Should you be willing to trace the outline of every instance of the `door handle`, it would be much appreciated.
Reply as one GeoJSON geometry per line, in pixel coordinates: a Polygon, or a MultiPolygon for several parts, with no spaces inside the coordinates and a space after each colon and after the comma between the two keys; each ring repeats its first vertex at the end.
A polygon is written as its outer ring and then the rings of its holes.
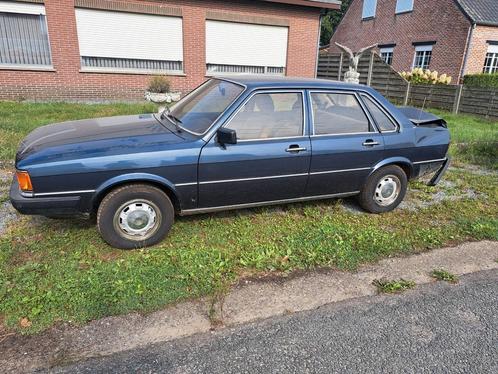
{"type": "Polygon", "coordinates": [[[304,147],[300,147],[299,145],[290,145],[286,150],[286,152],[293,153],[297,153],[308,150],[304,147]]]}
{"type": "Polygon", "coordinates": [[[365,141],[362,145],[368,147],[376,146],[380,144],[380,143],[371,139],[369,139],[365,141]]]}

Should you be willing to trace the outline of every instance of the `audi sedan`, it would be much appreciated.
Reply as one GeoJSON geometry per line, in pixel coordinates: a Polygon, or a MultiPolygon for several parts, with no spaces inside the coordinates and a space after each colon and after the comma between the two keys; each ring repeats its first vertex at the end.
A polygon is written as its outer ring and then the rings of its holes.
{"type": "Polygon", "coordinates": [[[149,114],[74,121],[40,127],[23,139],[16,156],[16,174],[10,192],[11,203],[20,213],[57,217],[79,215],[96,216],[98,229],[105,241],[116,248],[131,249],[153,245],[161,241],[169,232],[175,216],[312,200],[357,196],[360,206],[370,213],[383,213],[395,209],[405,197],[408,180],[430,173],[435,173],[429,184],[436,185],[450,163],[447,154],[450,139],[445,120],[413,108],[397,108],[370,87],[325,80],[245,76],[211,78],[162,114],[149,114]]]}

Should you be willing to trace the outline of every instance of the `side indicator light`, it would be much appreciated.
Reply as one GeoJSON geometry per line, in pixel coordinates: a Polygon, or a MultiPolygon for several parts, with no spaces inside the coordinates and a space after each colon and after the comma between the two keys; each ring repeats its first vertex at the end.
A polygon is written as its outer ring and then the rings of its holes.
{"type": "Polygon", "coordinates": [[[34,190],[33,189],[30,177],[27,171],[17,171],[16,174],[20,190],[24,192],[31,192],[34,190]]]}

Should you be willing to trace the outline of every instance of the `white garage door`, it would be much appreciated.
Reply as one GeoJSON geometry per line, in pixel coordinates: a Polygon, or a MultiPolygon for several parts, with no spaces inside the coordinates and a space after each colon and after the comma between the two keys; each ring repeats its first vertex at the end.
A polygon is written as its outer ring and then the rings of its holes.
{"type": "Polygon", "coordinates": [[[89,70],[137,70],[182,71],[183,51],[183,41],[182,18],[167,16],[118,12],[77,8],[76,13],[77,28],[82,66],[89,70]]]}
{"type": "Polygon", "coordinates": [[[228,73],[285,74],[287,55],[288,31],[287,27],[274,26],[207,20],[206,25],[206,52],[207,72],[212,73],[228,73]]]}

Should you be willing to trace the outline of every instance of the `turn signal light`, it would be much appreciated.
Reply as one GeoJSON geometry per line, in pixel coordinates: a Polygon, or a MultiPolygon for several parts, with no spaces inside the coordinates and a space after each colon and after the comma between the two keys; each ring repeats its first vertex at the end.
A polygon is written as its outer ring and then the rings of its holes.
{"type": "Polygon", "coordinates": [[[20,190],[24,192],[31,192],[34,190],[33,189],[30,177],[27,171],[17,171],[16,174],[20,190]]]}

